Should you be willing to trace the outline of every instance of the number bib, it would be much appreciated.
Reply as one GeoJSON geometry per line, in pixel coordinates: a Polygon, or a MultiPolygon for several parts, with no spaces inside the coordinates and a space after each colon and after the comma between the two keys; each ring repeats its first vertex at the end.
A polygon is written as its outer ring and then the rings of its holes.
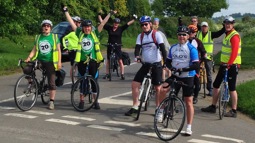
{"type": "Polygon", "coordinates": [[[50,53],[52,49],[51,44],[47,41],[42,41],[41,43],[40,41],[39,47],[40,53],[44,55],[46,55],[50,53]]]}
{"type": "Polygon", "coordinates": [[[82,50],[86,53],[90,53],[91,52],[93,47],[94,47],[94,42],[89,38],[83,38],[82,43],[82,50]]]}

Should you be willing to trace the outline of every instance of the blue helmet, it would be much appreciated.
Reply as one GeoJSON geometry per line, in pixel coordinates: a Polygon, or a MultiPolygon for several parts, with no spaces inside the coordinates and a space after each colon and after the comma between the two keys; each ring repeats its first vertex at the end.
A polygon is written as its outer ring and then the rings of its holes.
{"type": "Polygon", "coordinates": [[[149,16],[142,16],[140,19],[140,23],[149,22],[151,22],[151,17],[149,16]]]}

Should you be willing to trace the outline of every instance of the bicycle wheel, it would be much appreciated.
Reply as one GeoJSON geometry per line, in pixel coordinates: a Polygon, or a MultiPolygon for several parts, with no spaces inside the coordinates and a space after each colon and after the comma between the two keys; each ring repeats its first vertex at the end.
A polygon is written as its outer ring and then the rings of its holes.
{"type": "Polygon", "coordinates": [[[17,81],[15,85],[14,92],[14,99],[15,103],[19,109],[23,111],[27,111],[31,109],[33,107],[37,100],[38,94],[37,90],[38,85],[37,84],[36,79],[29,75],[22,75],[17,81]]]}
{"type": "Polygon", "coordinates": [[[206,72],[207,71],[203,70],[203,88],[204,96],[202,97],[206,98],[206,87],[207,81],[206,72]]]}
{"type": "Polygon", "coordinates": [[[157,135],[160,139],[164,141],[168,141],[172,140],[177,137],[180,133],[184,125],[185,121],[185,107],[183,101],[178,97],[175,96],[170,98],[169,97],[164,99],[160,104],[154,118],[154,129],[157,135]],[[162,110],[161,112],[160,109],[163,109],[163,119],[161,122],[157,120],[157,118],[158,114],[162,114],[162,110]]]}
{"type": "Polygon", "coordinates": [[[151,97],[152,98],[155,94],[155,90],[153,86],[151,86],[150,89],[147,99],[145,102],[144,111],[147,111],[150,104],[151,97]]]}
{"type": "Polygon", "coordinates": [[[73,84],[77,81],[78,77],[78,64],[76,63],[74,63],[72,67],[70,68],[72,68],[71,71],[71,76],[72,84],[73,84]]]}
{"type": "Polygon", "coordinates": [[[71,102],[73,107],[78,111],[82,112],[90,110],[93,106],[97,100],[99,95],[99,86],[95,79],[89,76],[78,79],[72,87],[71,96],[71,102]]]}
{"type": "Polygon", "coordinates": [[[109,66],[109,81],[113,80],[112,79],[112,75],[114,68],[114,58],[112,57],[110,57],[109,66]]]}
{"type": "Polygon", "coordinates": [[[227,103],[228,105],[228,100],[227,100],[223,98],[227,96],[224,94],[228,94],[228,93],[227,89],[228,90],[226,85],[224,83],[222,86],[221,84],[219,99],[218,97],[219,102],[218,100],[219,108],[219,118],[222,120],[224,116],[224,114],[226,113],[227,103]]]}
{"type": "Polygon", "coordinates": [[[144,84],[143,86],[142,84],[143,88],[140,92],[141,96],[140,99],[140,103],[138,109],[136,120],[138,120],[140,115],[141,110],[143,102],[145,102],[146,94],[147,94],[147,90],[149,87],[149,81],[147,78],[145,82],[144,83],[144,84]]]}
{"type": "Polygon", "coordinates": [[[114,63],[114,67],[113,71],[116,71],[117,77],[120,77],[119,72],[118,68],[119,70],[119,65],[117,59],[115,59],[114,63]]]}
{"type": "Polygon", "coordinates": [[[40,93],[39,93],[41,96],[42,103],[46,105],[49,103],[50,99],[49,87],[47,77],[46,79],[46,75],[43,79],[45,80],[41,81],[40,85],[39,89],[40,87],[40,93]]]}

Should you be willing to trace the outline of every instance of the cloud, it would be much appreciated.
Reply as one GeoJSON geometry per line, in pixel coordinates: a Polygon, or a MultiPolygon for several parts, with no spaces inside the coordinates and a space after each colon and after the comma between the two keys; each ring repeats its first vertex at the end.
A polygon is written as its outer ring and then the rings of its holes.
{"type": "Polygon", "coordinates": [[[230,15],[234,13],[242,13],[240,14],[249,13],[255,13],[254,7],[255,9],[255,4],[254,0],[228,0],[229,5],[228,9],[221,9],[221,11],[216,13],[214,13],[213,17],[223,16],[230,15]]]}

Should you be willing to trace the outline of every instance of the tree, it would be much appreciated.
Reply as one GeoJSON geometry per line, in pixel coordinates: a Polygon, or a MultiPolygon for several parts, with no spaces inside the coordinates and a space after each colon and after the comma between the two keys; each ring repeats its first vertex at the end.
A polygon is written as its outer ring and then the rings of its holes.
{"type": "Polygon", "coordinates": [[[214,13],[219,11],[223,8],[227,9],[228,5],[226,2],[226,0],[177,0],[155,0],[152,5],[152,9],[155,13],[163,16],[167,15],[168,16],[191,16],[195,15],[201,17],[206,17],[211,18],[214,13]]]}

